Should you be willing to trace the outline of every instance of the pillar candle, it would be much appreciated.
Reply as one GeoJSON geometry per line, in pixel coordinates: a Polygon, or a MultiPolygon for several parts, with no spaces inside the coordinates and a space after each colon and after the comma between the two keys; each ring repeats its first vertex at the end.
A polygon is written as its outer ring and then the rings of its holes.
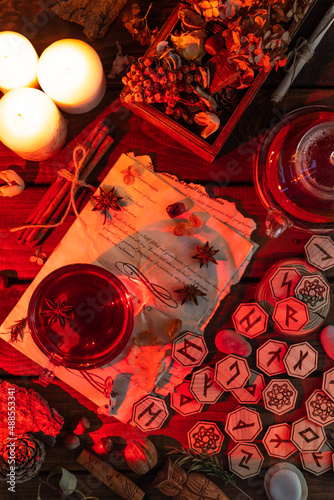
{"type": "Polygon", "coordinates": [[[64,39],[55,42],[45,49],[40,58],[37,71],[39,83],[44,92],[54,101],[61,110],[71,113],[78,114],[88,112],[99,104],[105,94],[106,86],[106,81],[101,61],[96,51],[88,43],[75,39],[64,39]]]}
{"type": "Polygon", "coordinates": [[[9,91],[0,100],[0,139],[4,144],[15,152],[24,159],[35,161],[40,161],[48,159],[57,153],[63,146],[66,140],[67,128],[66,123],[64,118],[52,100],[40,90],[29,88],[20,88],[9,91]]]}
{"type": "Polygon", "coordinates": [[[37,72],[38,55],[30,41],[22,35],[18,33],[10,31],[0,32],[0,90],[4,93],[15,88],[24,87],[38,87],[37,72]]]}

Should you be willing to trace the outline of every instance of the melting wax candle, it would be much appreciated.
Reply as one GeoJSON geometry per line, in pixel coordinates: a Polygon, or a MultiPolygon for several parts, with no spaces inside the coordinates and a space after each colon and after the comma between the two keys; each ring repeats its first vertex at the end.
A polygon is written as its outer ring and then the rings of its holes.
{"type": "Polygon", "coordinates": [[[37,72],[38,55],[30,41],[22,35],[18,33],[10,31],[0,32],[0,90],[4,93],[16,88],[25,87],[38,87],[37,72]]]}
{"type": "Polygon", "coordinates": [[[60,109],[67,112],[77,114],[88,112],[99,104],[103,97],[106,89],[106,80],[101,61],[96,51],[88,43],[75,39],[64,39],[55,42],[45,49],[40,58],[37,71],[39,83],[46,94],[50,96],[60,109]]]}
{"type": "Polygon", "coordinates": [[[24,159],[35,161],[40,161],[48,159],[57,153],[63,146],[66,140],[67,128],[65,120],[53,101],[45,94],[40,90],[29,88],[21,88],[12,90],[4,95],[0,100],[0,140],[8,147],[24,159]]]}

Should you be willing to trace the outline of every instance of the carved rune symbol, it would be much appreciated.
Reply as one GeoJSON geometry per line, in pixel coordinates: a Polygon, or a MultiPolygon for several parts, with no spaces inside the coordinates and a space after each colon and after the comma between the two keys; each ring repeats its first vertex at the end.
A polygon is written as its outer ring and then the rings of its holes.
{"type": "Polygon", "coordinates": [[[281,288],[284,288],[282,287],[287,286],[287,293],[286,295],[287,297],[290,296],[290,293],[292,285],[293,279],[287,280],[289,274],[288,270],[284,275],[283,282],[282,280],[281,288]]]}
{"type": "Polygon", "coordinates": [[[304,354],[300,349],[300,356],[298,361],[293,367],[294,370],[298,369],[296,368],[302,369],[302,363],[304,359],[308,356],[309,352],[307,350],[304,354]]]}
{"type": "Polygon", "coordinates": [[[269,441],[276,444],[274,448],[278,448],[284,443],[290,443],[289,439],[283,439],[277,434],[275,434],[275,438],[277,439],[272,439],[269,441]]]}
{"type": "Polygon", "coordinates": [[[241,420],[240,419],[236,426],[232,429],[233,431],[236,430],[252,427],[256,424],[253,422],[248,424],[241,420]]]}
{"type": "Polygon", "coordinates": [[[315,440],[319,438],[319,435],[314,432],[310,427],[307,428],[302,431],[298,434],[304,439],[306,443],[310,443],[315,440]],[[310,433],[310,435],[308,438],[307,434],[310,433]]]}
{"type": "Polygon", "coordinates": [[[240,371],[238,361],[235,361],[229,368],[230,372],[231,371],[234,369],[236,369],[236,371],[234,375],[226,382],[227,385],[231,384],[240,374],[240,371]]]}
{"type": "Polygon", "coordinates": [[[315,243],[314,246],[316,246],[324,255],[325,256],[320,259],[323,261],[333,258],[330,254],[317,243],[315,243]]]}
{"type": "Polygon", "coordinates": [[[245,454],[238,465],[243,468],[250,470],[250,467],[247,465],[249,461],[253,455],[253,453],[250,453],[245,450],[241,449],[240,451],[245,454]]]}
{"type": "Polygon", "coordinates": [[[272,357],[268,360],[267,365],[268,368],[275,360],[276,358],[279,362],[280,360],[281,347],[280,349],[279,347],[277,351],[271,351],[267,354],[272,354],[272,357]]]}

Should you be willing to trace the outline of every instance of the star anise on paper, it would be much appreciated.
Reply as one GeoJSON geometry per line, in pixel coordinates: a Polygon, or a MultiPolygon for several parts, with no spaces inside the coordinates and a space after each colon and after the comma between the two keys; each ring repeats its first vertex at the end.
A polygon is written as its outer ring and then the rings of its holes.
{"type": "Polygon", "coordinates": [[[182,289],[175,290],[176,293],[180,293],[183,297],[181,303],[181,305],[190,300],[191,300],[197,307],[198,303],[197,297],[206,295],[207,294],[203,292],[195,285],[184,285],[184,288],[182,289]]]}
{"type": "Polygon", "coordinates": [[[10,343],[12,343],[16,341],[20,338],[21,342],[23,340],[24,332],[25,327],[27,322],[27,317],[24,318],[15,322],[15,324],[10,327],[10,335],[11,333],[10,343]]]}
{"type": "Polygon", "coordinates": [[[58,321],[63,328],[65,327],[65,323],[67,319],[71,319],[71,312],[76,308],[73,306],[66,305],[65,301],[61,302],[59,300],[53,301],[49,299],[45,298],[44,300],[49,308],[43,311],[40,315],[49,317],[48,321],[48,325],[52,325],[58,321]]]}
{"type": "Polygon", "coordinates": [[[115,195],[115,187],[112,187],[110,191],[106,192],[101,186],[100,189],[100,195],[92,196],[92,199],[96,200],[96,204],[92,211],[102,211],[104,214],[104,220],[103,224],[105,224],[108,210],[112,209],[118,211],[122,210],[121,206],[117,203],[124,198],[115,195]]]}
{"type": "Polygon", "coordinates": [[[219,252],[219,250],[214,250],[212,246],[210,248],[208,240],[203,246],[202,246],[196,246],[196,251],[197,249],[198,254],[192,257],[192,258],[196,259],[200,261],[200,268],[204,265],[208,266],[208,262],[212,262],[217,265],[218,263],[213,256],[219,252]]]}

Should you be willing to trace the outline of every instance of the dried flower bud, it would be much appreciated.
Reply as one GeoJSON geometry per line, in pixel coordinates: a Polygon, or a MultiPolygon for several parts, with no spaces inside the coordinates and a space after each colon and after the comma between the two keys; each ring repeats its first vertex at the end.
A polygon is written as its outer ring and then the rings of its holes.
{"type": "Polygon", "coordinates": [[[113,448],[113,443],[110,437],[102,437],[101,440],[94,444],[93,449],[96,453],[102,455],[106,454],[112,450],[113,448]]]}
{"type": "Polygon", "coordinates": [[[80,445],[80,441],[79,437],[73,434],[66,434],[63,439],[63,445],[66,449],[70,450],[74,450],[75,449],[80,445]]]}
{"type": "Polygon", "coordinates": [[[72,421],[72,429],[74,434],[79,435],[77,436],[84,434],[90,427],[90,422],[85,416],[81,417],[78,417],[72,421]]]}

